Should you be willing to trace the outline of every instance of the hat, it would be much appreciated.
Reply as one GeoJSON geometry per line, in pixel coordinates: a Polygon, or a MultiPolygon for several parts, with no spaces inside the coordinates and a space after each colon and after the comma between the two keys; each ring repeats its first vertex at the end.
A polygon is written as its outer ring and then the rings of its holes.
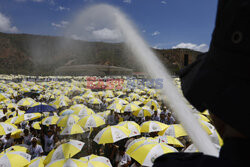
{"type": "Polygon", "coordinates": [[[31,140],[32,142],[35,138],[36,142],[38,139],[35,137],[32,137],[31,140]]]}
{"type": "Polygon", "coordinates": [[[199,55],[196,61],[181,71],[180,75],[183,93],[190,103],[200,111],[207,109],[224,121],[245,135],[250,136],[250,129],[246,126],[250,115],[248,104],[249,102],[248,98],[250,94],[250,52],[249,48],[250,44],[250,24],[249,20],[250,12],[250,1],[240,1],[228,0],[226,1],[219,1],[216,23],[209,50],[207,53],[199,55]]]}

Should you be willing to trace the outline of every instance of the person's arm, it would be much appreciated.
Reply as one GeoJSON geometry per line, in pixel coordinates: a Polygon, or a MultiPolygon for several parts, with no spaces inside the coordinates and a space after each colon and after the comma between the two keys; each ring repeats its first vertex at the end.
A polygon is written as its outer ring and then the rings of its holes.
{"type": "Polygon", "coordinates": [[[132,161],[131,162],[131,157],[127,154],[125,153],[127,157],[127,163],[122,166],[127,167],[129,167],[132,161]]]}

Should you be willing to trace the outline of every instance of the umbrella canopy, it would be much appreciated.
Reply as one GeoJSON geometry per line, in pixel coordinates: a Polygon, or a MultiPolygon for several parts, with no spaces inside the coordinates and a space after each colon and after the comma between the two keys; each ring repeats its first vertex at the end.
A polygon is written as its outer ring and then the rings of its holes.
{"type": "Polygon", "coordinates": [[[46,126],[51,125],[55,125],[57,122],[59,118],[58,116],[48,116],[50,117],[46,117],[42,119],[42,124],[44,125],[48,125],[46,126]]]}
{"type": "Polygon", "coordinates": [[[169,126],[167,125],[157,121],[147,121],[141,124],[141,132],[148,133],[152,132],[156,132],[161,131],[167,128],[169,126]]]}
{"type": "Polygon", "coordinates": [[[62,111],[61,111],[59,115],[62,116],[73,114],[75,111],[71,109],[66,109],[62,111]]]}
{"type": "Polygon", "coordinates": [[[101,104],[103,102],[99,99],[97,98],[93,98],[89,100],[88,103],[91,104],[101,104]]]}
{"type": "Polygon", "coordinates": [[[15,125],[10,123],[4,122],[0,122],[0,135],[4,135],[17,131],[18,129],[15,125]]]}
{"type": "Polygon", "coordinates": [[[123,106],[119,103],[113,103],[107,107],[107,109],[114,110],[121,110],[123,106]]]}
{"type": "Polygon", "coordinates": [[[75,124],[71,126],[67,126],[61,130],[60,135],[68,135],[79,134],[84,133],[84,131],[80,125],[76,124],[75,124]]]}
{"type": "Polygon", "coordinates": [[[152,116],[153,115],[153,111],[147,106],[145,106],[140,109],[133,112],[133,116],[134,115],[137,117],[141,117],[152,116]]]}
{"type": "Polygon", "coordinates": [[[18,116],[13,116],[15,117],[12,117],[6,120],[5,122],[7,123],[16,124],[16,119],[17,121],[18,116]]]}
{"type": "Polygon", "coordinates": [[[129,137],[129,134],[132,132],[126,128],[122,126],[117,126],[117,125],[115,126],[109,126],[103,129],[95,136],[94,141],[98,144],[114,143],[125,138],[129,137]]]}
{"type": "Polygon", "coordinates": [[[86,167],[111,167],[105,163],[96,161],[82,161],[85,162],[86,167]]]}
{"type": "Polygon", "coordinates": [[[85,162],[90,163],[94,166],[99,166],[97,167],[102,166],[103,166],[103,162],[105,165],[109,165],[107,166],[112,167],[110,160],[107,158],[102,156],[98,156],[93,154],[90,155],[85,157],[80,158],[80,160],[85,162]],[[99,162],[99,164],[95,164],[97,163],[99,162]]]}
{"type": "Polygon", "coordinates": [[[92,114],[96,114],[95,113],[92,109],[85,107],[87,108],[84,108],[78,111],[76,111],[73,113],[81,117],[83,116],[87,116],[92,114]]]}
{"type": "Polygon", "coordinates": [[[38,113],[47,112],[51,112],[56,111],[56,108],[53,107],[48,105],[38,105],[33,107],[32,107],[28,109],[26,113],[38,113]]]}
{"type": "Polygon", "coordinates": [[[86,116],[84,117],[79,120],[77,124],[78,124],[84,128],[94,127],[98,127],[105,124],[105,122],[104,118],[99,115],[95,114],[88,116],[86,116]]]}
{"type": "Polygon", "coordinates": [[[77,115],[72,114],[70,115],[62,116],[58,119],[57,124],[58,126],[62,127],[71,126],[78,122],[79,118],[80,119],[77,115]]]}
{"type": "Polygon", "coordinates": [[[35,103],[37,102],[31,98],[23,98],[25,99],[21,99],[17,104],[19,106],[30,106],[34,104],[35,103]]]}
{"type": "Polygon", "coordinates": [[[44,161],[46,157],[47,156],[43,156],[41,157],[37,157],[32,160],[31,161],[29,165],[27,166],[30,167],[44,167],[44,161]]]}
{"type": "Polygon", "coordinates": [[[52,106],[56,108],[64,107],[69,105],[67,101],[63,100],[55,100],[55,101],[51,103],[51,107],[52,106]]]}
{"type": "Polygon", "coordinates": [[[15,124],[18,124],[22,122],[23,121],[27,121],[36,119],[41,117],[42,115],[39,113],[27,113],[29,114],[25,114],[18,116],[18,117],[15,122],[15,124]]]}
{"type": "Polygon", "coordinates": [[[79,111],[84,108],[86,108],[86,106],[82,104],[74,104],[76,105],[72,105],[69,109],[73,110],[74,111],[79,111]]]}
{"type": "Polygon", "coordinates": [[[87,164],[80,160],[76,159],[59,159],[61,160],[53,161],[46,166],[47,167],[87,167],[87,164]]]}
{"type": "Polygon", "coordinates": [[[172,136],[177,138],[183,136],[187,136],[187,134],[183,127],[179,124],[172,124],[174,125],[169,125],[169,126],[158,133],[159,135],[164,136],[172,136]]]}
{"type": "Polygon", "coordinates": [[[4,101],[5,100],[9,98],[4,94],[0,93],[0,101],[4,101]]]}
{"type": "Polygon", "coordinates": [[[179,140],[174,137],[170,136],[157,136],[156,138],[155,136],[155,141],[159,143],[163,143],[171,145],[174,145],[176,147],[184,147],[184,146],[179,140]]]}
{"type": "Polygon", "coordinates": [[[122,122],[121,122],[117,125],[123,126],[130,130],[132,132],[129,134],[129,138],[130,137],[136,136],[141,134],[140,131],[140,127],[136,122],[132,121],[124,121],[122,122]]]}
{"type": "Polygon", "coordinates": [[[14,139],[17,139],[23,137],[21,135],[23,131],[23,129],[16,129],[18,130],[11,133],[11,137],[14,139]]]}
{"type": "Polygon", "coordinates": [[[165,144],[159,143],[158,144],[152,143],[148,143],[150,144],[145,144],[140,146],[133,151],[132,153],[128,153],[128,155],[129,155],[143,166],[152,166],[154,162],[155,159],[160,156],[166,153],[177,152],[179,152],[174,148],[165,144]]]}
{"type": "Polygon", "coordinates": [[[0,155],[0,166],[13,167],[22,167],[29,164],[30,162],[30,158],[32,157],[28,154],[21,151],[10,151],[12,152],[8,152],[2,155],[0,155]]]}
{"type": "Polygon", "coordinates": [[[159,107],[159,105],[157,101],[152,99],[148,100],[145,100],[144,104],[147,106],[152,107],[150,106],[154,106],[154,109],[158,109],[159,107]]]}
{"type": "Polygon", "coordinates": [[[158,144],[155,139],[150,137],[146,138],[145,137],[141,137],[141,138],[136,139],[129,143],[127,147],[126,152],[127,154],[131,153],[137,148],[142,145],[151,143],[158,144]]]}
{"type": "Polygon", "coordinates": [[[28,149],[26,147],[20,146],[16,145],[18,146],[12,146],[8,148],[3,151],[1,152],[3,153],[0,153],[1,154],[3,154],[11,151],[20,151],[26,153],[28,149]]]}
{"type": "Polygon", "coordinates": [[[37,130],[41,130],[41,125],[40,127],[41,122],[33,122],[31,126],[35,129],[37,130]]]}
{"type": "Polygon", "coordinates": [[[71,158],[72,157],[76,154],[81,151],[81,150],[84,145],[84,143],[80,141],[76,140],[70,140],[69,142],[62,144],[55,149],[52,150],[47,156],[44,161],[44,164],[47,164],[51,162],[53,163],[55,161],[61,159],[71,158]]]}
{"type": "Polygon", "coordinates": [[[131,112],[135,111],[140,110],[140,107],[138,105],[131,103],[129,104],[128,104],[124,106],[123,106],[122,110],[126,112],[131,112]]]}

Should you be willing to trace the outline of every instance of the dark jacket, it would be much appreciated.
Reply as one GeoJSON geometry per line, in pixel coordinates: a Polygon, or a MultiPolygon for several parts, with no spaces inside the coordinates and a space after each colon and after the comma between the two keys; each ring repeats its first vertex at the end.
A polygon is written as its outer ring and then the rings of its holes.
{"type": "Polygon", "coordinates": [[[199,152],[195,153],[173,153],[165,154],[157,158],[154,163],[153,167],[165,167],[163,166],[170,167],[242,167],[249,166],[249,162],[248,162],[250,158],[249,148],[250,150],[249,140],[237,139],[228,139],[224,141],[224,144],[220,151],[219,158],[213,157],[214,156],[204,155],[205,154],[199,152]]]}

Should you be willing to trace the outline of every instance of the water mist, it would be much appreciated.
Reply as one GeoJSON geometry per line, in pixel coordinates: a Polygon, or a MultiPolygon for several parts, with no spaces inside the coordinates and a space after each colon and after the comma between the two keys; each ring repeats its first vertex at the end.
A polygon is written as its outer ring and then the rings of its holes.
{"type": "MultiPolygon", "coordinates": [[[[188,106],[186,101],[182,95],[178,92],[177,88],[173,85],[173,80],[162,63],[158,59],[152,50],[148,46],[136,30],[133,25],[120,10],[114,7],[104,4],[93,6],[87,9],[91,13],[100,13],[101,10],[102,15],[95,14],[95,16],[99,16],[95,19],[101,20],[103,19],[107,20],[111,20],[112,24],[108,23],[118,29],[122,35],[122,39],[131,50],[133,54],[137,60],[146,70],[152,78],[159,78],[163,79],[163,84],[162,93],[166,95],[167,99],[166,103],[168,103],[172,110],[175,115],[181,123],[191,138],[196,147],[203,153],[211,155],[218,156],[218,152],[214,145],[211,141],[209,137],[200,125],[197,119],[193,115],[188,106]]],[[[78,27],[79,30],[82,27],[78,27]]]]}

